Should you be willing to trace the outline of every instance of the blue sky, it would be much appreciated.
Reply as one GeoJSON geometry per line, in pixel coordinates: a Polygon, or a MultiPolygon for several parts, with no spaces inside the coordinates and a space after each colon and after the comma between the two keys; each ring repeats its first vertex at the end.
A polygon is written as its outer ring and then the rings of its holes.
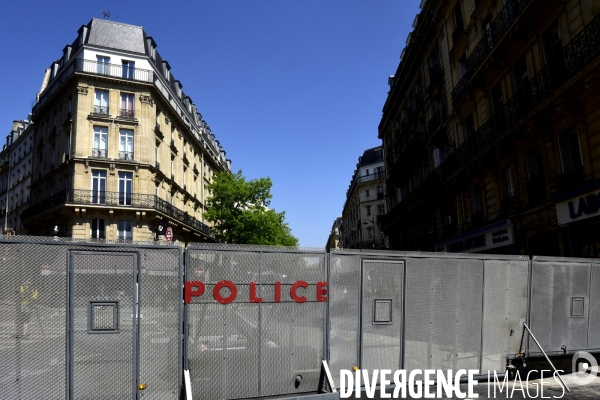
{"type": "Polygon", "coordinates": [[[15,1],[2,3],[0,45],[3,86],[0,98],[0,121],[8,135],[13,120],[25,118],[41,85],[44,69],[61,56],[63,47],[75,39],[79,27],[93,17],[102,18],[102,10],[110,11],[110,20],[142,26],[154,39],[162,56],[170,62],[174,76],[180,80],[231,159],[234,172],[241,168],[248,179],[268,176],[273,180],[273,209],[286,212],[286,219],[303,247],[324,247],[334,219],[341,214],[347,189],[358,158],[365,149],[379,145],[377,130],[388,89],[387,77],[394,74],[420,2],[415,0],[299,0],[127,1],[81,1],[15,1]]]}

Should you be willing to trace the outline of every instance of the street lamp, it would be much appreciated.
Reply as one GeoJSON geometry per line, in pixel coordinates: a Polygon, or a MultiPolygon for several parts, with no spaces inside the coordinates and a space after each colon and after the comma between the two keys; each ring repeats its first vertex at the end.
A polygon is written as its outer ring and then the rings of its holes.
{"type": "Polygon", "coordinates": [[[371,220],[366,219],[363,224],[368,226],[369,222],[373,224],[373,247],[375,247],[375,242],[376,240],[375,235],[375,231],[374,227],[375,225],[374,220],[375,219],[371,220]]]}

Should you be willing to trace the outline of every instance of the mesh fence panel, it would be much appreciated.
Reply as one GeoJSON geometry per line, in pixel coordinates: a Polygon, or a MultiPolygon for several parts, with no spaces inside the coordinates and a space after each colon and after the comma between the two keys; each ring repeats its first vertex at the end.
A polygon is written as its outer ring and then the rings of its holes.
{"type": "Polygon", "coordinates": [[[59,245],[27,244],[22,243],[0,243],[0,397],[7,399],[64,399],[66,394],[65,352],[66,280],[66,247],[59,245]]]}
{"type": "Polygon", "coordinates": [[[361,363],[360,368],[369,370],[378,369],[389,369],[393,371],[401,368],[401,341],[403,290],[403,276],[404,272],[403,263],[399,262],[393,263],[382,260],[373,261],[363,260],[363,267],[362,310],[361,363]]]}
{"type": "Polygon", "coordinates": [[[358,344],[360,297],[360,278],[361,258],[360,254],[352,255],[347,255],[331,253],[329,266],[330,270],[329,313],[329,363],[334,382],[339,383],[340,369],[351,369],[359,364],[358,355],[358,344]]]}
{"type": "MultiPolygon", "coordinates": [[[[218,250],[205,245],[202,249],[188,249],[187,280],[205,281],[205,291],[203,297],[196,297],[188,307],[189,336],[187,342],[187,353],[193,390],[203,398],[226,399],[253,397],[265,395],[312,391],[317,389],[323,344],[324,303],[317,303],[314,283],[325,280],[325,253],[314,253],[266,251],[262,252],[254,248],[235,247],[218,250]],[[217,303],[213,297],[215,286],[220,280],[230,280],[236,284],[237,294],[234,302],[225,305],[217,303]],[[303,280],[312,284],[306,289],[299,289],[298,294],[307,298],[306,302],[301,304],[294,302],[290,296],[291,285],[298,280],[303,280]],[[257,283],[255,296],[262,298],[262,303],[250,302],[250,282],[257,283]],[[281,303],[275,303],[275,282],[281,282],[281,303]],[[295,381],[299,374],[303,379],[297,387],[295,381]]],[[[229,289],[224,288],[218,293],[227,298],[231,293],[229,289]]]]}
{"type": "Polygon", "coordinates": [[[147,388],[141,392],[141,399],[178,399],[180,384],[180,358],[179,360],[181,325],[179,321],[179,308],[182,302],[180,279],[180,259],[182,252],[180,248],[158,248],[141,248],[137,250],[140,260],[140,294],[139,345],[140,362],[139,369],[139,381],[146,384],[147,388]]]}
{"type": "Polygon", "coordinates": [[[97,399],[118,398],[132,398],[136,382],[134,343],[137,324],[134,320],[138,311],[134,310],[136,283],[137,255],[133,254],[74,252],[72,256],[72,281],[71,326],[72,394],[73,398],[97,399]],[[91,320],[94,302],[105,304],[114,303],[113,313],[117,313],[114,329],[106,330],[94,328],[91,320]]]}
{"type": "MultiPolygon", "coordinates": [[[[258,354],[259,318],[258,305],[249,302],[249,281],[259,282],[261,254],[241,250],[221,252],[208,249],[201,250],[188,250],[187,280],[197,280],[205,282],[205,294],[188,305],[189,336],[187,342],[187,351],[192,387],[195,393],[199,393],[201,398],[223,399],[258,396],[258,354]],[[221,280],[229,280],[243,285],[237,284],[238,292],[236,301],[225,306],[216,302],[213,298],[214,285],[221,280]]],[[[220,294],[226,298],[230,294],[228,289],[223,289],[220,294]]]]}
{"type": "MultiPolygon", "coordinates": [[[[532,262],[532,281],[531,329],[545,352],[563,352],[563,345],[568,351],[586,349],[587,345],[590,283],[591,263],[548,261],[533,261],[532,262]],[[583,311],[582,315],[573,314],[573,300],[581,300],[583,304],[583,311]]],[[[530,352],[539,353],[539,349],[533,340],[529,340],[530,352]]]]}
{"type": "Polygon", "coordinates": [[[512,261],[484,260],[484,299],[482,361],[481,370],[483,374],[493,370],[504,371],[506,364],[506,355],[515,354],[525,350],[519,348],[523,331],[527,316],[529,264],[527,261],[512,261]]]}
{"type": "Polygon", "coordinates": [[[481,342],[483,267],[483,261],[474,259],[415,258],[406,260],[405,331],[405,368],[409,370],[414,369],[479,369],[481,342]]]}

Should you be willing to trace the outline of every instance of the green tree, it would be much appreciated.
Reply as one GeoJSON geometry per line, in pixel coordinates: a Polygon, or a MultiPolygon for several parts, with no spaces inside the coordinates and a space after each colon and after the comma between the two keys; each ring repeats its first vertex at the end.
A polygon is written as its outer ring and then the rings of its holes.
{"type": "Polygon", "coordinates": [[[263,178],[246,181],[240,169],[236,175],[223,172],[215,174],[213,182],[206,187],[212,195],[207,201],[207,209],[203,215],[206,220],[213,223],[212,231],[218,241],[236,244],[252,244],[286,246],[298,246],[298,240],[292,235],[289,227],[285,220],[285,212],[278,213],[269,207],[272,196],[270,192],[272,184],[270,178],[263,178]]]}

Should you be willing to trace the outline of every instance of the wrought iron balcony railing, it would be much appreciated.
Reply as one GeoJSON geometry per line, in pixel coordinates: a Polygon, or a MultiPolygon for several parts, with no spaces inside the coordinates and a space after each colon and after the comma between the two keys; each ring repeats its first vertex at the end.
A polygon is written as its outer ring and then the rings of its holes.
{"type": "Polygon", "coordinates": [[[122,160],[134,160],[134,154],[133,152],[123,151],[119,151],[119,159],[122,160]]]}
{"type": "Polygon", "coordinates": [[[152,70],[148,70],[136,68],[130,68],[129,66],[101,63],[91,60],[75,59],[71,64],[67,65],[65,70],[60,69],[58,78],[53,80],[40,97],[32,108],[33,113],[37,112],[41,106],[45,104],[48,100],[74,72],[82,72],[97,75],[102,75],[122,79],[146,82],[154,82],[155,78],[155,74],[152,70]],[[128,71],[124,75],[124,70],[128,71]]]}
{"type": "Polygon", "coordinates": [[[158,211],[207,235],[212,236],[209,227],[188,214],[155,195],[149,194],[112,192],[87,190],[71,189],[62,191],[33,205],[21,213],[21,219],[24,221],[60,205],[69,204],[73,204],[119,206],[137,208],[149,208],[158,211]]]}
{"type": "Polygon", "coordinates": [[[93,148],[92,151],[92,156],[95,157],[103,158],[107,158],[107,149],[93,148]]]}
{"type": "Polygon", "coordinates": [[[119,112],[120,117],[129,118],[133,118],[135,117],[133,109],[120,109],[120,114],[119,112]]]}
{"type": "Polygon", "coordinates": [[[96,114],[104,115],[108,115],[108,106],[104,106],[94,105],[93,109],[93,113],[96,114]]]}
{"type": "Polygon", "coordinates": [[[453,107],[456,108],[463,100],[469,92],[468,88],[469,88],[468,84],[470,79],[470,74],[468,69],[454,88],[451,93],[453,107]]]}
{"type": "Polygon", "coordinates": [[[508,30],[512,24],[528,5],[532,0],[507,0],[502,9],[491,24],[489,29],[485,31],[483,36],[473,50],[467,59],[467,73],[465,73],[452,92],[452,99],[453,107],[457,107],[464,98],[468,92],[468,82],[472,77],[475,72],[483,63],[487,58],[503,36],[508,30]]]}

